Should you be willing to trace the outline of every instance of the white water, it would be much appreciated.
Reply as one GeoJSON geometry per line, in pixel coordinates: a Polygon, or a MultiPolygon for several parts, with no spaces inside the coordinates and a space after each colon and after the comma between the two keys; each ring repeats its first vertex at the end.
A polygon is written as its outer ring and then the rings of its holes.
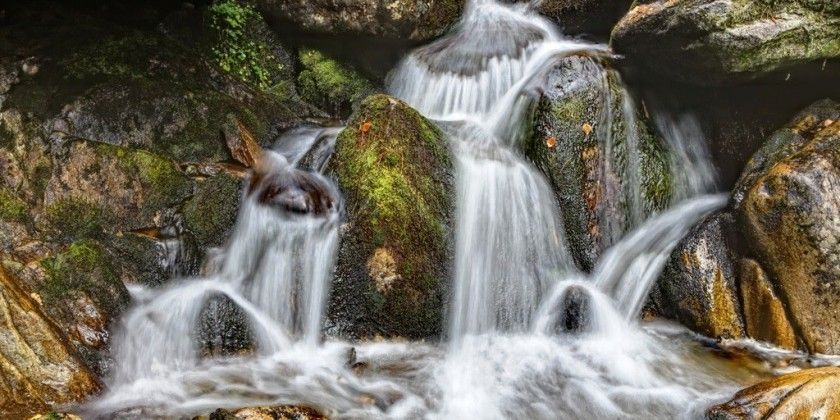
{"type": "MultiPolygon", "coordinates": [[[[541,174],[518,153],[517,146],[527,131],[527,113],[546,72],[561,57],[582,52],[595,56],[608,56],[607,47],[563,39],[548,22],[531,13],[526,5],[501,6],[490,0],[473,1],[456,33],[410,55],[391,75],[390,91],[436,121],[448,136],[458,162],[456,263],[449,314],[448,345],[392,342],[370,343],[321,342],[320,328],[337,238],[338,212],[321,217],[285,215],[245,197],[237,228],[217,272],[204,279],[186,279],[163,290],[136,292],[138,302],[125,319],[114,346],[116,370],[106,394],[86,407],[91,415],[136,417],[200,415],[212,410],[274,404],[305,404],[337,418],[695,418],[713,402],[724,398],[754,377],[706,352],[681,329],[655,324],[642,326],[636,321],[642,304],[670,251],[691,226],[724,204],[722,196],[685,196],[685,201],[646,221],[641,210],[634,217],[637,228],[607,252],[590,276],[578,272],[570,258],[554,196],[541,174]],[[256,354],[233,357],[201,357],[195,334],[201,310],[212,295],[225,295],[245,313],[256,344],[256,354]]],[[[283,150],[290,161],[298,162],[321,134],[307,134],[283,150]]],[[[636,115],[629,99],[624,108],[627,115],[636,115]]]]}

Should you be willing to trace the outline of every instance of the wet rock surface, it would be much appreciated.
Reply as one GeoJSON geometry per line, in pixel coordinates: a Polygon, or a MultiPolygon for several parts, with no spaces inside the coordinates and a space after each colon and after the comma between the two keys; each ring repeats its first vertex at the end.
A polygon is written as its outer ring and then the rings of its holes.
{"type": "Polygon", "coordinates": [[[757,2],[742,0],[723,1],[713,0],[681,0],[677,1],[647,0],[634,3],[633,7],[613,29],[612,42],[617,52],[643,63],[648,70],[676,79],[704,85],[746,80],[780,69],[807,62],[815,62],[840,57],[840,45],[835,38],[840,26],[840,9],[833,1],[787,1],[757,2]]]}
{"type": "Polygon", "coordinates": [[[736,328],[718,328],[713,325],[742,325],[747,336],[772,343],[785,348],[804,350],[811,353],[836,354],[840,349],[838,342],[840,309],[837,305],[838,232],[840,228],[838,165],[840,161],[840,128],[836,122],[840,114],[840,108],[835,101],[823,100],[815,103],[799,114],[785,127],[775,132],[749,162],[733,191],[729,207],[723,214],[707,221],[686,238],[672,255],[669,265],[659,282],[660,295],[653,294],[664,312],[700,332],[716,337],[736,336],[736,328]],[[733,302],[721,307],[732,308],[720,313],[713,305],[720,302],[733,302]],[[685,311],[678,309],[687,304],[697,306],[685,311]],[[696,296],[703,296],[704,305],[697,305],[696,296]]]}
{"type": "Polygon", "coordinates": [[[644,215],[665,207],[671,195],[670,169],[661,139],[656,137],[649,126],[634,109],[629,121],[623,110],[625,100],[630,100],[620,88],[617,74],[606,70],[593,60],[585,57],[571,57],[562,60],[549,74],[547,89],[542,96],[535,114],[536,127],[532,137],[524,147],[525,153],[549,179],[557,195],[573,255],[580,266],[589,270],[605,249],[615,243],[621,235],[634,225],[630,183],[634,182],[627,161],[631,153],[638,153],[641,196],[640,210],[644,215]],[[627,144],[628,130],[635,130],[636,148],[627,144]],[[634,119],[637,126],[630,127],[634,119]]]}
{"type": "Polygon", "coordinates": [[[761,383],[738,392],[730,401],[710,408],[707,413],[707,419],[714,420],[757,419],[777,420],[798,418],[819,419],[835,419],[840,411],[840,395],[837,391],[840,387],[840,368],[829,367],[809,369],[789,374],[761,383]]]}
{"type": "Polygon", "coordinates": [[[444,138],[438,129],[403,102],[384,95],[368,97],[337,139],[335,154],[327,168],[345,195],[347,216],[342,231],[335,278],[328,316],[328,331],[351,336],[400,336],[417,338],[437,336],[441,331],[444,287],[450,266],[451,220],[454,203],[451,156],[444,138]]]}

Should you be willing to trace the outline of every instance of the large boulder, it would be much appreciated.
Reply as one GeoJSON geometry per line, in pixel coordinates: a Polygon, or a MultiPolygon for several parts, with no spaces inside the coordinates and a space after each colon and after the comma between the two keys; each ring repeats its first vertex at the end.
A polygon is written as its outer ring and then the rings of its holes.
{"type": "Polygon", "coordinates": [[[836,419],[840,412],[840,367],[825,367],[805,370],[781,376],[739,391],[730,401],[710,408],[707,413],[707,418],[711,420],[759,419],[768,420],[797,419],[819,419],[823,420],[836,419]]]}
{"type": "Polygon", "coordinates": [[[464,0],[369,0],[349,1],[319,0],[251,0],[266,15],[281,22],[290,22],[309,33],[339,35],[362,35],[420,42],[430,40],[445,33],[448,28],[458,21],[465,2],[464,0]]]}
{"type": "Polygon", "coordinates": [[[80,361],[60,330],[44,316],[35,300],[21,288],[18,281],[10,276],[0,266],[0,305],[3,309],[0,314],[0,373],[3,379],[0,389],[0,413],[5,418],[24,418],[55,405],[81,401],[99,390],[101,386],[93,373],[80,361]]]}
{"type": "Polygon", "coordinates": [[[696,331],[715,337],[738,337],[742,335],[786,348],[826,354],[840,354],[840,300],[838,285],[840,261],[840,150],[840,105],[830,100],[816,102],[797,116],[785,127],[775,132],[749,162],[733,191],[729,207],[694,229],[675,250],[651,298],[660,314],[679,320],[696,331]]]}
{"type": "Polygon", "coordinates": [[[626,231],[652,212],[665,207],[672,196],[669,162],[661,139],[655,136],[641,114],[634,109],[622,87],[617,73],[605,69],[593,59],[582,57],[568,57],[549,72],[547,85],[535,113],[535,130],[531,139],[524,145],[525,153],[547,177],[557,194],[573,255],[582,268],[591,269],[601,252],[616,242],[626,231]]]}
{"type": "Polygon", "coordinates": [[[341,240],[329,314],[329,328],[338,334],[357,336],[387,335],[417,338],[435,336],[441,332],[444,290],[451,261],[450,243],[453,196],[452,161],[445,139],[436,127],[403,102],[384,95],[375,95],[366,99],[337,140],[336,150],[328,169],[334,176],[346,199],[346,224],[342,227],[341,240]]]}
{"type": "Polygon", "coordinates": [[[612,34],[612,42],[617,52],[643,64],[647,70],[683,81],[706,85],[754,78],[773,71],[808,62],[819,62],[840,57],[840,43],[836,35],[840,29],[840,6],[833,0],[804,0],[759,2],[748,0],[643,0],[636,2],[631,10],[615,27],[612,34]]]}
{"type": "Polygon", "coordinates": [[[789,313],[790,319],[808,351],[818,353],[840,353],[840,219],[840,122],[840,105],[832,101],[822,101],[800,114],[785,128],[771,136],[767,144],[751,161],[735,189],[733,203],[748,249],[762,265],[789,313]]]}

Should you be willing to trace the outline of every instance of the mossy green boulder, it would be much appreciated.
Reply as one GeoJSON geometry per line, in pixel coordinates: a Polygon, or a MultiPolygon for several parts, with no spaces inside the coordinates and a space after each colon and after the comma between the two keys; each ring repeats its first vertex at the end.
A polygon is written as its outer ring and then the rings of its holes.
{"type": "Polygon", "coordinates": [[[772,1],[737,0],[727,1],[705,0],[643,0],[636,2],[631,10],[615,27],[612,34],[612,41],[615,51],[643,64],[647,70],[679,80],[704,85],[739,81],[753,78],[798,64],[840,58],[840,4],[833,0],[806,0],[772,1]]]}
{"type": "Polygon", "coordinates": [[[234,176],[224,173],[200,181],[193,196],[183,207],[183,212],[185,227],[196,239],[200,248],[223,246],[231,232],[236,220],[242,196],[242,181],[234,176]]]}
{"type": "Polygon", "coordinates": [[[581,268],[591,269],[601,252],[614,243],[628,230],[648,215],[667,206],[671,196],[670,162],[663,141],[652,132],[648,124],[634,108],[630,116],[623,112],[627,98],[616,73],[603,68],[591,58],[570,57],[563,60],[549,73],[547,87],[534,113],[534,130],[531,137],[523,146],[523,151],[546,176],[556,192],[573,255],[581,268]]]}
{"type": "Polygon", "coordinates": [[[385,95],[375,95],[366,99],[337,140],[335,153],[328,170],[335,178],[346,200],[346,224],[341,233],[341,241],[329,313],[329,328],[336,334],[360,337],[379,335],[418,338],[434,337],[441,333],[444,291],[451,263],[451,219],[454,200],[452,158],[445,139],[436,127],[403,102],[385,95]]]}

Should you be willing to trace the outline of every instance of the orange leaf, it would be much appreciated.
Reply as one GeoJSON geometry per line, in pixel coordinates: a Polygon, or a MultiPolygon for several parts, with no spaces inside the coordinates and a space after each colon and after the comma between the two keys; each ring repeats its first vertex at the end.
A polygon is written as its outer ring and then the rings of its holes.
{"type": "Polygon", "coordinates": [[[588,136],[593,130],[593,127],[587,122],[585,122],[582,126],[581,128],[584,133],[584,134],[588,136]]]}
{"type": "Polygon", "coordinates": [[[370,122],[366,121],[360,125],[360,128],[359,128],[362,134],[367,134],[370,130],[372,126],[372,125],[370,122]]]}
{"type": "Polygon", "coordinates": [[[553,148],[556,146],[557,142],[557,141],[556,137],[550,137],[546,139],[546,144],[548,148],[553,148]]]}

